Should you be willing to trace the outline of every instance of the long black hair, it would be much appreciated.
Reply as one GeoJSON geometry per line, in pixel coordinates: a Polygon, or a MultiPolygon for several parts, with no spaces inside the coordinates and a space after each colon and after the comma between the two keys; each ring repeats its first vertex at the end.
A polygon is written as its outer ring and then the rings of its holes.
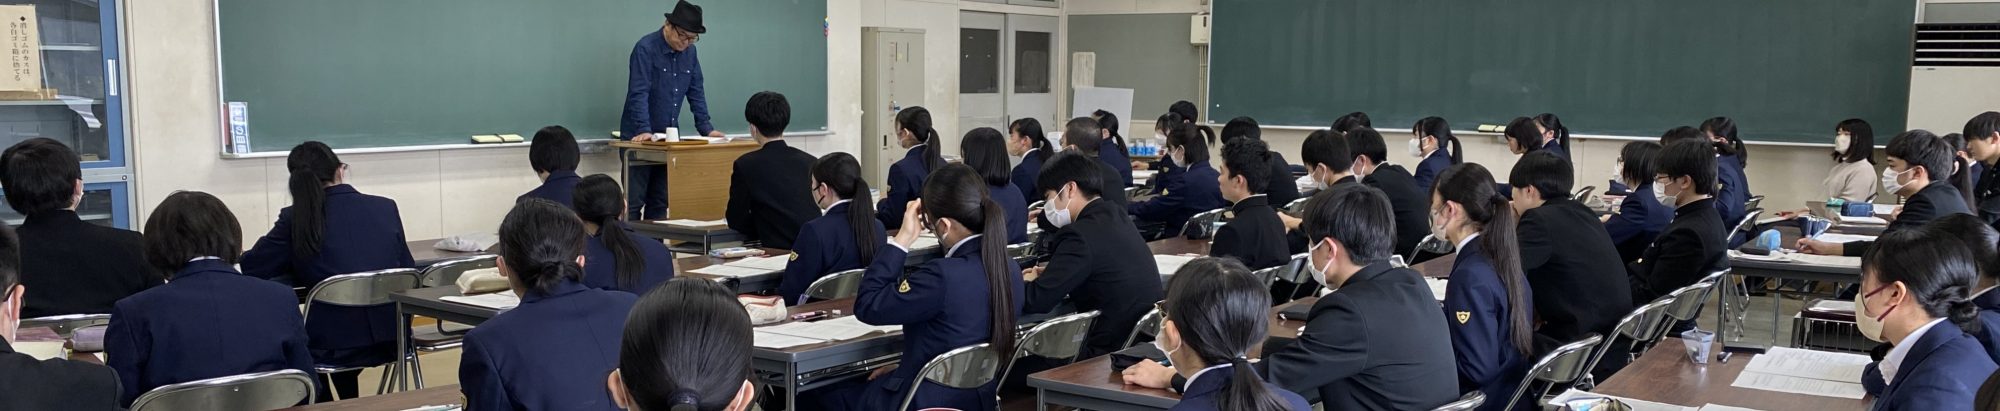
{"type": "Polygon", "coordinates": [[[1181,123],[1169,129],[1166,146],[1179,148],[1183,153],[1183,160],[1188,164],[1178,164],[1181,168],[1209,160],[1208,145],[1213,139],[1206,140],[1196,137],[1202,135],[1200,131],[1203,127],[1197,126],[1192,123],[1181,123]]]}
{"type": "Polygon", "coordinates": [[[290,174],[288,186],[293,201],[290,208],[291,244],[294,255],[300,257],[317,256],[322,247],[325,221],[326,186],[335,182],[337,173],[343,165],[330,147],[318,141],[308,141],[293,147],[287,159],[287,166],[290,174]]]}
{"type": "Polygon", "coordinates": [[[754,339],[750,319],[729,289],[713,281],[683,277],[670,280],[643,295],[632,308],[625,322],[618,360],[619,379],[638,409],[684,411],[720,411],[726,409],[752,374],[751,348],[754,339]]]}
{"type": "Polygon", "coordinates": [[[875,213],[871,202],[865,201],[870,195],[870,189],[867,181],[862,178],[858,160],[850,154],[843,152],[835,152],[819,157],[810,167],[810,174],[814,183],[826,186],[843,200],[861,200],[848,202],[847,218],[863,267],[871,264],[877,247],[885,241],[876,236],[873,228],[880,223],[873,217],[875,213]]]}
{"type": "Polygon", "coordinates": [[[978,127],[964,135],[960,145],[963,162],[977,171],[988,186],[997,187],[1008,186],[1011,178],[1011,172],[1005,144],[1005,137],[997,130],[986,127],[978,127]]]}
{"type": "Polygon", "coordinates": [[[1184,117],[1177,113],[1164,114],[1157,124],[1167,130],[1168,137],[1171,145],[1172,135],[1175,131],[1184,126],[1190,130],[1190,136],[1198,134],[1210,145],[1216,145],[1219,138],[1216,131],[1211,127],[1195,123],[1192,118],[1184,117]]]}
{"type": "Polygon", "coordinates": [[[1836,133],[1843,131],[1849,132],[1850,141],[1845,153],[1835,150],[1831,155],[1835,161],[1847,163],[1851,163],[1871,160],[1875,149],[1873,129],[1871,125],[1864,120],[1856,118],[1840,121],[1836,127],[1836,133]]]}
{"type": "Polygon", "coordinates": [[[1502,133],[1503,137],[1510,140],[1523,149],[1522,155],[1543,149],[1542,136],[1535,120],[1529,117],[1516,117],[1507,124],[1502,133]]]}
{"type": "Polygon", "coordinates": [[[572,208],[581,220],[598,226],[598,236],[612,255],[617,284],[624,289],[636,289],[646,266],[646,262],[636,242],[626,234],[624,225],[620,219],[625,213],[624,198],[621,185],[609,176],[602,174],[595,174],[582,179],[573,189],[572,208]]]}
{"type": "Polygon", "coordinates": [[[1963,198],[1971,208],[1977,208],[1977,201],[1975,197],[1975,188],[1971,182],[1971,163],[1965,156],[1959,155],[1966,152],[1967,141],[1961,133],[1951,133],[1938,137],[1951,147],[1952,155],[1953,173],[1949,180],[1952,185],[1960,191],[1963,198]]]}
{"type": "MultiPolygon", "coordinates": [[[[1970,299],[1977,283],[1977,266],[1972,255],[1959,239],[1935,230],[1900,230],[1886,233],[1862,255],[1864,276],[1872,273],[1883,286],[1901,281],[1908,288],[1913,301],[1931,317],[1948,319],[1968,333],[1980,333],[1979,309],[1970,299]]],[[[1867,294],[1875,290],[1860,290],[1867,294]]]]}
{"type": "Polygon", "coordinates": [[[1231,258],[1206,257],[1192,261],[1180,268],[1167,284],[1165,298],[1161,303],[1163,318],[1170,320],[1180,339],[1182,350],[1191,350],[1205,363],[1210,365],[1231,364],[1231,383],[1222,388],[1216,409],[1238,411],[1280,411],[1290,409],[1289,404],[1263,383],[1248,360],[1249,352],[1265,340],[1271,300],[1267,288],[1240,262],[1231,258]]]}
{"type": "Polygon", "coordinates": [[[512,272],[511,279],[527,290],[547,293],[564,280],[576,281],[582,278],[582,267],[575,260],[585,252],[586,237],[581,221],[573,211],[555,202],[539,198],[527,198],[519,201],[505,217],[498,230],[498,253],[504,265],[512,272]]]}
{"type": "Polygon", "coordinates": [[[1110,138],[1116,147],[1122,152],[1129,152],[1127,145],[1120,131],[1120,119],[1113,113],[1103,110],[1095,110],[1092,115],[1091,118],[1097,121],[1101,130],[1108,132],[1110,138]]]}
{"type": "Polygon", "coordinates": [[[1747,166],[1747,149],[1738,133],[1737,125],[1729,117],[1714,117],[1704,121],[1699,127],[1703,131],[1723,140],[1716,143],[1718,153],[1727,156],[1735,156],[1740,166],[1747,166]]]}
{"type": "Polygon", "coordinates": [[[1480,234],[1478,241],[1505,290],[1508,307],[1507,325],[1510,332],[1509,338],[1515,349],[1524,356],[1533,356],[1533,306],[1528,296],[1529,287],[1522,270],[1516,230],[1516,218],[1508,200],[1495,191],[1494,176],[1480,164],[1471,163],[1453,166],[1442,172],[1430,195],[1438,202],[1433,208],[1443,207],[1446,201],[1461,204],[1469,224],[1475,224],[1480,234]]]}
{"type": "Polygon", "coordinates": [[[1056,149],[1047,138],[1039,121],[1033,118],[1022,118],[1012,122],[1009,128],[1011,133],[1030,140],[1032,148],[1039,149],[1033,155],[1039,160],[1046,161],[1056,149]]]}
{"type": "Polygon", "coordinates": [[[1451,164],[1455,165],[1463,163],[1461,143],[1451,130],[1447,121],[1440,117],[1433,116],[1420,119],[1412,128],[1418,138],[1430,137],[1436,140],[1438,150],[1446,150],[1451,164]]]}
{"type": "Polygon", "coordinates": [[[941,142],[938,137],[938,132],[934,129],[932,118],[928,110],[920,106],[911,106],[898,112],[895,119],[897,127],[902,130],[908,130],[924,147],[923,160],[926,172],[934,171],[946,163],[941,154],[941,142]]]}
{"type": "Polygon", "coordinates": [[[1570,131],[1561,121],[1559,117],[1552,113],[1542,113],[1533,118],[1537,124],[1553,132],[1555,139],[1563,149],[1565,153],[1564,160],[1572,160],[1569,152],[1573,150],[1569,138],[1570,131]]]}
{"type": "Polygon", "coordinates": [[[988,189],[977,172],[965,164],[952,164],[940,169],[928,178],[921,196],[924,213],[933,225],[939,220],[948,218],[956,221],[975,234],[981,234],[980,242],[981,262],[989,289],[990,309],[992,316],[991,343],[997,352],[1010,353],[1015,349],[1015,323],[1013,303],[1019,296],[1014,295],[1011,281],[1014,275],[1008,268],[1015,263],[1007,253],[1007,233],[1004,209],[992,199],[988,189]]]}

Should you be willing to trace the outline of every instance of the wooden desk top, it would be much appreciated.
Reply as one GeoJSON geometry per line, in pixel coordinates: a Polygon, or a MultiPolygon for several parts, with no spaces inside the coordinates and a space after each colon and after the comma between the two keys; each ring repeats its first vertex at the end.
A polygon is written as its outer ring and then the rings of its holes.
{"type": "Polygon", "coordinates": [[[1210,239],[1204,239],[1196,240],[1183,237],[1174,237],[1146,243],[1154,255],[1179,255],[1186,254],[1207,256],[1209,252],[1210,239]]]}
{"type": "Polygon", "coordinates": [[[1120,373],[1113,370],[1111,356],[1104,355],[1033,374],[1028,377],[1031,387],[1049,388],[1053,391],[1073,392],[1084,391],[1091,392],[1091,396],[1100,398],[1117,397],[1125,402],[1139,402],[1152,404],[1159,408],[1167,408],[1180,401],[1180,395],[1164,389],[1155,389],[1125,384],[1120,373]]]}
{"type": "Polygon", "coordinates": [[[435,245],[442,239],[430,239],[426,240],[409,241],[407,245],[414,260],[418,262],[420,266],[447,259],[476,256],[486,254],[478,252],[461,252],[437,249],[435,245]]]}
{"type": "Polygon", "coordinates": [[[692,151],[718,149],[731,149],[754,148],[762,146],[753,140],[739,140],[722,143],[695,144],[643,143],[626,140],[612,140],[608,144],[613,147],[628,149],[662,151],[692,151]]]}
{"type": "MultiPolygon", "coordinates": [[[[17,330],[16,341],[21,342],[68,342],[52,329],[45,327],[34,327],[32,328],[21,328],[17,330]]],[[[93,353],[79,352],[72,352],[68,355],[69,360],[102,365],[103,361],[93,353]]]]}
{"type": "Polygon", "coordinates": [[[402,410],[431,405],[456,405],[465,403],[458,385],[454,385],[436,386],[419,390],[386,394],[289,408],[283,409],[290,411],[402,410]]]}
{"type": "MultiPolygon", "coordinates": [[[[689,276],[697,278],[717,279],[719,276],[689,272],[689,271],[739,260],[743,258],[730,259],[716,258],[705,255],[692,255],[675,259],[676,276],[689,276]]],[[[784,256],[791,253],[787,250],[764,247],[765,256],[784,256]]]]}
{"type": "Polygon", "coordinates": [[[1712,360],[1706,366],[1693,364],[1687,360],[1684,343],[1679,338],[1664,338],[1652,349],[1592,391],[1600,394],[1686,406],[1698,407],[1709,403],[1766,410],[1863,410],[1868,404],[1866,399],[1848,399],[1739,388],[1730,386],[1754,356],[1737,354],[1726,363],[1712,360]]]}

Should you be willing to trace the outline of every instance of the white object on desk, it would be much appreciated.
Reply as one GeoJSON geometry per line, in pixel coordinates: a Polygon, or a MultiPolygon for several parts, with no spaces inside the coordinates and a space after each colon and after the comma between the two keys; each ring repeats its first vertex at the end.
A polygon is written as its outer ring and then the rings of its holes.
{"type": "Polygon", "coordinates": [[[1430,278],[1426,277],[1424,279],[1432,292],[1436,300],[1441,302],[1445,300],[1447,293],[1448,280],[1440,278],[1430,278]]]}
{"type": "Polygon", "coordinates": [[[1572,388],[1550,400],[1549,404],[1558,405],[1574,399],[1605,398],[1615,399],[1627,405],[1634,411],[1695,411],[1695,407],[1688,407],[1627,398],[1593,393],[1579,390],[1572,388]]]}
{"type": "Polygon", "coordinates": [[[465,296],[450,296],[440,297],[440,300],[445,301],[505,311],[517,307],[521,301],[520,297],[511,291],[494,293],[465,296]]]}
{"type": "MultiPolygon", "coordinates": [[[[843,321],[839,319],[817,321],[798,321],[782,324],[757,328],[758,331],[826,341],[843,340],[861,337],[872,333],[893,331],[886,328],[867,325],[856,321],[843,321]]],[[[900,330],[899,326],[893,330],[900,330]]]]}
{"type": "Polygon", "coordinates": [[[1745,371],[1840,382],[1857,382],[1861,380],[1864,367],[1872,361],[1867,355],[1798,349],[1785,347],[1772,347],[1765,354],[1754,356],[1746,366],[1745,371]]]}
{"type": "Polygon", "coordinates": [[[37,360],[64,359],[64,342],[60,341],[36,341],[34,342],[16,342],[12,344],[15,351],[20,353],[27,354],[37,360]]]}
{"type": "Polygon", "coordinates": [[[1879,237],[1875,236],[1848,234],[1825,233],[1813,238],[1816,240],[1831,243],[1845,243],[1859,241],[1875,241],[1879,237]]]}
{"type": "Polygon", "coordinates": [[[692,228],[703,228],[717,226],[727,226],[727,219],[707,220],[677,219],[672,220],[667,220],[655,221],[658,223],[669,225],[692,228]]]}
{"type": "Polygon", "coordinates": [[[1889,222],[1885,219],[1878,217],[1871,216],[1861,217],[1852,217],[1844,216],[1839,218],[1839,222],[1843,224],[1856,225],[1874,225],[1878,226],[1887,225],[1889,222]]]}
{"type": "Polygon", "coordinates": [[[1133,171],[1134,183],[1144,184],[1143,182],[1149,181],[1159,172],[1156,170],[1137,170],[1133,171]]]}
{"type": "Polygon", "coordinates": [[[497,267],[470,270],[462,274],[454,283],[460,289],[460,293],[468,295],[506,290],[512,287],[505,278],[499,274],[497,267]]]}
{"type": "Polygon", "coordinates": [[[483,234],[469,234],[452,236],[441,240],[432,246],[441,250],[464,252],[482,252],[497,243],[498,239],[497,234],[487,233],[483,234]]]}
{"type": "Polygon", "coordinates": [[[1837,311],[1851,313],[1855,311],[1855,304],[1853,301],[1831,300],[1822,300],[1812,306],[1812,309],[1826,311],[1837,311]]]}
{"type": "Polygon", "coordinates": [[[735,278],[769,274],[775,272],[772,270],[735,266],[724,264],[718,264],[687,271],[692,273],[735,278]]]}
{"type": "Polygon", "coordinates": [[[1154,258],[1160,274],[1165,275],[1172,275],[1178,271],[1184,265],[1199,257],[1194,256],[1176,255],[1159,255],[1155,254],[1154,258]]]}
{"type": "Polygon", "coordinates": [[[919,235],[917,239],[910,245],[910,251],[926,250],[935,249],[940,247],[941,241],[935,235],[928,233],[924,233],[919,235]]]}
{"type": "Polygon", "coordinates": [[[1758,411],[1753,409],[1747,408],[1714,404],[1706,404],[1696,411],[1758,411]]]}
{"type": "Polygon", "coordinates": [[[1860,267],[1862,258],[1850,256],[1835,256],[1819,255],[1800,253],[1789,253],[1785,255],[1788,260],[1797,263],[1812,265],[1843,267],[1860,267]]]}
{"type": "Polygon", "coordinates": [[[753,332],[753,345],[758,348],[779,349],[783,349],[796,346],[820,343],[826,341],[813,338],[806,338],[776,333],[767,332],[761,329],[758,329],[753,332]]]}
{"type": "Polygon", "coordinates": [[[723,264],[729,266],[745,268],[758,269],[770,271],[781,271],[785,270],[788,264],[790,254],[786,255],[761,257],[753,257],[745,258],[723,264]]]}
{"type": "Polygon", "coordinates": [[[1866,394],[1863,386],[1857,382],[1842,382],[1756,372],[1745,370],[1731,385],[1735,387],[1797,394],[1855,399],[1861,399],[1866,394]]]}

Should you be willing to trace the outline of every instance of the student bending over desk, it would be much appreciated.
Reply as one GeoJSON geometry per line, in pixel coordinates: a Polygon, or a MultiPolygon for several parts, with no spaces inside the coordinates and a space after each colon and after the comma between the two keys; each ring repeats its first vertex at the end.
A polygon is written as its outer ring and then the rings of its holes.
{"type": "Polygon", "coordinates": [[[547,126],[537,131],[529,146],[529,163],[543,184],[516,199],[541,198],[567,206],[571,205],[573,189],[581,179],[576,172],[580,159],[579,147],[572,133],[562,126],[547,126]]]}
{"type": "Polygon", "coordinates": [[[606,384],[618,408],[634,410],[674,410],[687,405],[696,411],[744,411],[750,409],[757,395],[751,372],[753,333],[748,316],[729,289],[712,281],[684,278],[669,281],[644,295],[637,301],[623,330],[616,368],[610,372],[606,384]]]}
{"type": "Polygon", "coordinates": [[[1529,363],[1535,356],[1532,299],[1527,280],[1520,266],[1520,254],[1514,215],[1507,199],[1491,189],[1494,177],[1481,165],[1463,164],[1446,169],[1429,195],[1432,219],[1430,231],[1457,245],[1457,255],[1452,266],[1443,304],[1457,365],[1460,391],[1480,391],[1488,400],[1479,410],[1504,410],[1508,403],[1496,399],[1511,398],[1528,371],[1529,363]]]}
{"type": "MultiPolygon", "coordinates": [[[[1135,324],[1160,298],[1162,291],[1158,268],[1151,262],[1151,252],[1120,208],[1098,196],[1100,191],[1115,184],[1108,173],[1097,172],[1102,165],[1084,155],[1064,153],[1053,158],[1038,177],[1037,184],[1046,201],[1042,215],[1055,229],[1044,234],[1051,250],[1049,262],[1044,266],[1024,270],[1026,313],[1048,313],[1065,300],[1074,302],[1078,312],[1100,311],[1101,315],[1091,324],[1080,358],[1088,358],[1119,350],[1135,324]]],[[[1010,374],[1026,376],[1032,371],[1018,371],[1010,374]]]]}
{"type": "MultiPolygon", "coordinates": [[[[1571,163],[1551,153],[1534,152],[1523,156],[1510,171],[1509,184],[1514,208],[1519,215],[1518,233],[1522,269],[1532,288],[1536,313],[1542,323],[1537,330],[1539,352],[1580,339],[1591,333],[1608,336],[1619,319],[1633,308],[1634,302],[1630,300],[1628,278],[1613,243],[1592,210],[1570,197],[1574,173],[1571,163]]],[[[1622,357],[1615,356],[1606,362],[1614,369],[1623,364],[1622,357]]]]}
{"type": "Polygon", "coordinates": [[[458,378],[469,410],[614,410],[617,406],[597,383],[617,365],[620,333],[637,298],[629,293],[592,289],[581,283],[586,238],[582,222],[566,208],[540,198],[517,202],[498,228],[499,270],[522,300],[518,307],[502,312],[466,334],[458,378]]]}
{"type": "Polygon", "coordinates": [[[878,248],[885,244],[886,236],[882,224],[875,220],[872,206],[866,201],[870,191],[866,180],[862,178],[858,161],[849,153],[835,152],[821,157],[811,164],[812,196],[824,211],[823,215],[808,222],[801,228],[798,246],[793,249],[778,290],[789,306],[807,302],[804,293],[811,283],[828,274],[867,267],[871,264],[878,248]]]}
{"type": "Polygon", "coordinates": [[[16,352],[14,346],[20,339],[17,328],[23,316],[25,287],[20,284],[20,242],[11,229],[0,224],[0,409],[37,410],[42,409],[93,410],[118,410],[119,389],[117,375],[109,368],[100,365],[62,359],[38,360],[28,354],[16,352]]]}
{"type": "Polygon", "coordinates": [[[815,157],[787,144],[782,137],[790,118],[790,107],[784,95],[764,90],[750,97],[745,110],[752,134],[761,145],[758,149],[744,154],[733,162],[728,205],[726,214],[729,226],[752,241],[760,241],[763,246],[781,249],[793,249],[802,225],[817,216],[808,191],[809,166],[815,157]]]}
{"type": "MultiPolygon", "coordinates": [[[[1960,189],[1951,184],[1957,158],[1950,147],[1940,138],[1924,130],[1914,130],[1896,135],[1885,148],[1887,166],[1882,173],[1882,183],[1885,190],[1907,199],[1901,209],[1883,232],[1884,235],[1921,226],[1935,219],[1952,214],[1973,214],[1960,189]]],[[[1873,245],[1873,241],[1859,241],[1844,243],[1833,243],[1801,237],[1797,248],[1802,252],[1813,254],[1856,256],[1862,255],[1873,245]]]]}
{"type": "Polygon", "coordinates": [[[0,182],[7,204],[26,218],[19,228],[20,285],[33,289],[22,309],[23,318],[76,314],[107,314],[117,300],[161,284],[159,276],[145,261],[140,233],[92,224],[82,220],[76,212],[83,192],[79,155],[61,143],[48,138],[32,138],[14,145],[0,155],[0,182]]]}
{"type": "MultiPolygon", "coordinates": [[[[1248,358],[1252,348],[1260,345],[1266,336],[1270,302],[1261,281],[1239,262],[1231,259],[1202,258],[1183,266],[1167,284],[1167,298],[1157,305],[1163,317],[1154,345],[1169,358],[1176,376],[1188,379],[1186,391],[1171,411],[1305,411],[1313,408],[1297,394],[1262,380],[1248,358]]],[[[1155,368],[1160,365],[1146,361],[1155,368]]]]}
{"type": "Polygon", "coordinates": [[[588,235],[582,283],[592,288],[622,291],[638,296],[675,276],[673,254],[660,241],[640,235],[621,222],[627,211],[626,198],[619,183],[606,175],[597,174],[585,178],[575,186],[572,207],[580,218],[588,235]]]}
{"type": "Polygon", "coordinates": [[[1160,175],[1159,195],[1146,201],[1132,203],[1127,211],[1143,224],[1156,224],[1161,226],[1154,236],[1146,237],[1152,239],[1179,236],[1189,218],[1196,214],[1224,207],[1227,203],[1222,198],[1217,187],[1218,173],[1209,163],[1208,143],[1215,137],[1188,122],[1169,130],[1165,146],[1167,155],[1176,164],[1184,165],[1184,170],[1171,177],[1160,175]]]}
{"type": "Polygon", "coordinates": [[[1966,297],[1975,283],[1977,265],[1965,247],[1955,238],[1930,230],[1908,230],[1882,235],[1878,245],[1863,256],[1861,290],[1855,301],[1855,312],[1862,335],[1872,340],[1891,342],[1895,347],[1877,362],[1869,365],[1861,380],[1875,398],[1874,410],[1924,410],[1967,409],[1974,397],[1974,391],[1997,367],[1976,339],[1966,332],[1980,330],[1976,306],[1966,297]]]}

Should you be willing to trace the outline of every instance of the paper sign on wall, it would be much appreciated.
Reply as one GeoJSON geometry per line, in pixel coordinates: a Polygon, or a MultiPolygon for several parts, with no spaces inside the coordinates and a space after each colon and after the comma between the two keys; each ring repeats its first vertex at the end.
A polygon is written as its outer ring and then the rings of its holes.
{"type": "Polygon", "coordinates": [[[6,37],[4,43],[7,61],[4,75],[0,75],[0,90],[9,91],[39,90],[43,88],[42,61],[36,5],[0,5],[0,19],[6,22],[6,37]]]}

